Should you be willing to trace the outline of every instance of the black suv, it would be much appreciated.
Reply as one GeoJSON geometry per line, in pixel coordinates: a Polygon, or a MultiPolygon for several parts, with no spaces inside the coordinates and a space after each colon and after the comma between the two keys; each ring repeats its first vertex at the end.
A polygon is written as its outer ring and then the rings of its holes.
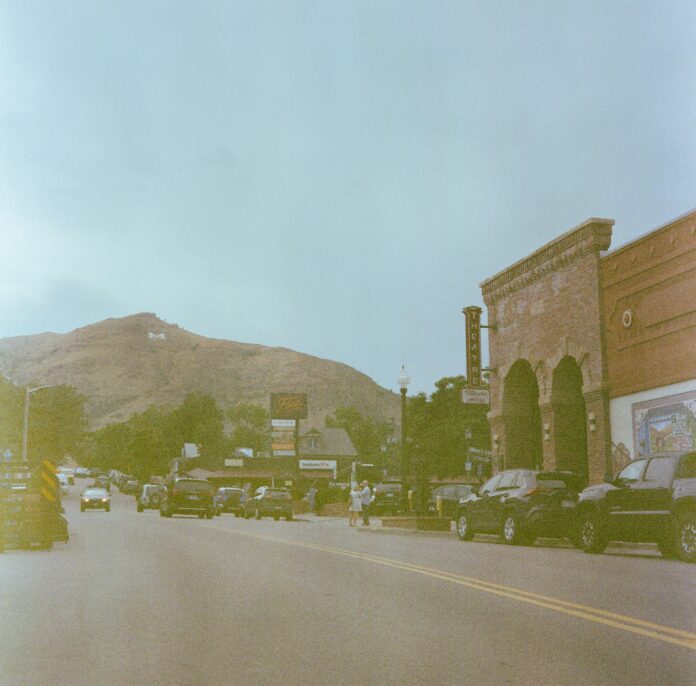
{"type": "Polygon", "coordinates": [[[370,507],[370,514],[378,517],[383,516],[395,515],[402,509],[401,500],[401,496],[402,488],[401,483],[389,482],[385,483],[379,483],[374,486],[374,500],[370,507]]]}
{"type": "Polygon", "coordinates": [[[190,478],[176,478],[167,484],[166,489],[162,492],[160,502],[160,516],[165,517],[170,517],[174,514],[196,514],[201,518],[205,517],[212,519],[215,513],[213,499],[214,489],[211,483],[205,480],[190,478]]]}
{"type": "Polygon", "coordinates": [[[657,455],[634,460],[621,469],[616,476],[605,483],[588,487],[579,495],[578,518],[580,545],[587,553],[602,553],[610,541],[655,542],[665,557],[676,557],[689,562],[696,562],[696,451],[684,454],[657,455]]]}
{"type": "Polygon", "coordinates": [[[574,473],[515,469],[498,473],[461,502],[456,515],[457,532],[461,541],[471,540],[476,533],[499,534],[505,543],[531,545],[537,537],[560,537],[575,538],[575,512],[577,495],[585,485],[584,478],[574,473]]]}

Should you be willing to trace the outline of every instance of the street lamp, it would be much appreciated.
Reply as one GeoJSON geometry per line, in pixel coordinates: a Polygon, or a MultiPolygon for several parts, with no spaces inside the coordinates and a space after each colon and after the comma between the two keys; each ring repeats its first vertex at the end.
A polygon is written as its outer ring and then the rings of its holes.
{"type": "Polygon", "coordinates": [[[27,463],[27,448],[28,428],[29,412],[30,394],[31,394],[42,389],[51,387],[54,385],[44,385],[32,388],[26,388],[24,405],[23,428],[22,451],[22,462],[27,463]]]}
{"type": "Polygon", "coordinates": [[[410,471],[410,466],[408,460],[406,444],[406,396],[410,379],[406,373],[404,364],[402,365],[400,374],[397,380],[401,395],[401,462],[402,502],[402,510],[408,511],[408,479],[410,471]]]}

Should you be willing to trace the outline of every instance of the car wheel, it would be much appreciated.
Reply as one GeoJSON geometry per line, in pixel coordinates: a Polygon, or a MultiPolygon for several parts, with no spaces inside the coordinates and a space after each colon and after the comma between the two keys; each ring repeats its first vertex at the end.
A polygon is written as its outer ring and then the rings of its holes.
{"type": "Polygon", "coordinates": [[[528,536],[524,536],[521,530],[519,519],[517,515],[511,512],[505,514],[502,525],[501,532],[501,536],[504,542],[509,545],[514,545],[527,544],[530,539],[528,536]]]}
{"type": "Polygon", "coordinates": [[[215,513],[211,511],[206,514],[207,519],[213,519],[213,518],[215,515],[215,513]]]}
{"type": "Polygon", "coordinates": [[[259,520],[263,517],[262,516],[261,512],[257,509],[255,514],[255,518],[258,520],[259,520]]]}
{"type": "Polygon", "coordinates": [[[608,542],[607,536],[605,531],[597,516],[590,514],[586,514],[581,517],[580,522],[580,546],[583,551],[587,553],[597,554],[601,553],[606,549],[608,542]]]}
{"type": "Polygon", "coordinates": [[[456,521],[457,534],[461,541],[469,541],[473,538],[474,534],[473,528],[471,527],[468,515],[463,512],[458,514],[456,521]]]}
{"type": "Polygon", "coordinates": [[[235,517],[239,518],[241,516],[239,512],[235,512],[234,515],[235,513],[235,517]]]}
{"type": "Polygon", "coordinates": [[[683,512],[677,516],[676,554],[680,559],[687,562],[696,562],[696,512],[683,512]]]}

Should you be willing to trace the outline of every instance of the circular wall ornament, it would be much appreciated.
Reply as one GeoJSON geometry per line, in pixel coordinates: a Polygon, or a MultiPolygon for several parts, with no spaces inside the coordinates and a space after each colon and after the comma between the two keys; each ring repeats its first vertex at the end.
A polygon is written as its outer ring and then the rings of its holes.
{"type": "Polygon", "coordinates": [[[631,328],[633,318],[632,311],[629,309],[623,312],[622,319],[622,323],[624,328],[631,328]]]}

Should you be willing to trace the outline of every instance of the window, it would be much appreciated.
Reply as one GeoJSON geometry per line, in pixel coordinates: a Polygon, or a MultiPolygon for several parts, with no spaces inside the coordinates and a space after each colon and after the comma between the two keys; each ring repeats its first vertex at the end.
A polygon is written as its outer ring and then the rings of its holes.
{"type": "Polygon", "coordinates": [[[486,493],[491,493],[492,491],[497,490],[497,486],[500,480],[501,475],[496,475],[490,479],[481,487],[480,492],[481,494],[486,493]]]}
{"type": "Polygon", "coordinates": [[[628,482],[637,481],[641,474],[646,463],[646,459],[640,459],[632,462],[622,469],[618,475],[617,479],[628,482]]]}
{"type": "Polygon", "coordinates": [[[503,472],[499,483],[496,490],[510,489],[514,487],[518,473],[515,471],[511,471],[507,472],[503,472]]]}
{"type": "Polygon", "coordinates": [[[670,483],[673,477],[676,461],[671,458],[665,457],[663,458],[654,458],[650,460],[644,475],[644,481],[670,483]]]}

